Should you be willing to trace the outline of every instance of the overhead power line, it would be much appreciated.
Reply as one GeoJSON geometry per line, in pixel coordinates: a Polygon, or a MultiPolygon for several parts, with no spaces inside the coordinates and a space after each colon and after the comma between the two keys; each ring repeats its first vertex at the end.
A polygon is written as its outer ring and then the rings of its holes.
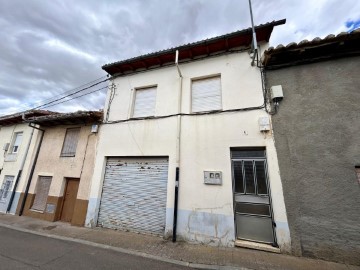
{"type": "Polygon", "coordinates": [[[96,83],[94,83],[87,87],[81,89],[69,94],[57,99],[51,101],[40,105],[30,109],[28,110],[33,110],[42,108],[48,105],[52,104],[56,102],[64,99],[71,96],[76,95],[76,94],[84,91],[89,89],[93,87],[109,80],[111,79],[109,78],[106,79],[96,83]]]}
{"type": "Polygon", "coordinates": [[[45,103],[54,99],[55,98],[61,97],[66,94],[77,90],[83,88],[100,80],[105,80],[103,79],[107,78],[107,75],[101,77],[91,81],[83,84],[74,88],[61,93],[54,96],[53,97],[42,100],[32,103],[28,103],[21,106],[22,109],[27,110],[31,110],[35,107],[43,106],[41,104],[45,103]]]}
{"type": "Polygon", "coordinates": [[[54,104],[48,105],[44,107],[41,108],[43,109],[48,108],[54,106],[67,102],[68,102],[75,99],[91,94],[95,92],[100,91],[104,89],[108,88],[108,86],[104,86],[106,87],[103,87],[99,89],[94,90],[90,92],[83,94],[79,96],[77,96],[67,100],[58,102],[54,104]]]}
{"type": "Polygon", "coordinates": [[[47,99],[37,102],[38,103],[43,103],[49,100],[51,100],[55,98],[59,97],[65,94],[70,92],[75,91],[83,87],[85,87],[100,80],[102,80],[108,76],[106,75],[104,76],[103,76],[99,78],[89,82],[81,85],[75,88],[71,89],[59,94],[47,99]]]}

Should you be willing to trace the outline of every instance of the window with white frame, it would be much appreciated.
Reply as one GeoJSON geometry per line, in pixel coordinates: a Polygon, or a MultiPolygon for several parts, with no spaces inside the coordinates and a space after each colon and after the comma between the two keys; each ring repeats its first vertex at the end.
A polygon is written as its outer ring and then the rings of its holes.
{"type": "Polygon", "coordinates": [[[155,85],[154,87],[150,87],[138,89],[135,90],[135,97],[132,117],[137,118],[137,117],[141,117],[154,116],[155,114],[156,95],[156,91],[157,87],[155,85]]]}
{"type": "Polygon", "coordinates": [[[18,132],[14,134],[13,140],[11,146],[11,153],[18,153],[19,147],[20,147],[23,135],[23,132],[18,132]]]}
{"type": "Polygon", "coordinates": [[[5,176],[0,191],[0,201],[6,201],[7,197],[8,199],[9,193],[10,191],[13,183],[14,177],[15,176],[5,176]]]}
{"type": "Polygon", "coordinates": [[[207,111],[220,110],[222,109],[221,88],[221,77],[219,76],[208,77],[208,78],[192,80],[192,112],[198,112],[207,111]]]}
{"type": "Polygon", "coordinates": [[[39,178],[36,187],[36,191],[35,198],[33,204],[31,208],[33,210],[44,212],[46,205],[47,199],[49,192],[52,179],[52,177],[48,176],[39,176],[39,178]]]}
{"type": "Polygon", "coordinates": [[[80,130],[80,128],[68,128],[66,131],[65,139],[64,140],[63,147],[61,153],[61,157],[74,157],[76,153],[76,150],[78,142],[80,130]]]}

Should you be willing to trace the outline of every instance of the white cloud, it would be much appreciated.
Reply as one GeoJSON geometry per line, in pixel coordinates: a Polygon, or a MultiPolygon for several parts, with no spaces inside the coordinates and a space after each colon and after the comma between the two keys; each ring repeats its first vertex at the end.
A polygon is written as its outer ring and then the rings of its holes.
{"type": "Polygon", "coordinates": [[[68,44],[57,39],[49,39],[44,42],[46,46],[48,46],[52,48],[64,51],[78,57],[80,57],[90,61],[94,63],[97,61],[97,58],[85,52],[81,51],[81,50],[71,46],[68,44]]]}
{"type": "MultiPolygon", "coordinates": [[[[105,74],[100,68],[104,64],[187,43],[249,27],[250,23],[248,0],[176,0],[168,1],[160,0],[144,1],[140,0],[104,1],[87,0],[43,1],[0,0],[0,9],[2,13],[0,20],[0,39],[7,42],[0,42],[0,99],[0,114],[37,104],[37,102],[57,95],[100,77],[105,74]]],[[[286,18],[286,25],[275,27],[269,45],[287,44],[293,41],[299,42],[303,39],[312,39],[318,36],[323,37],[331,33],[336,34],[342,31],[347,31],[346,22],[360,20],[360,1],[348,0],[252,0],[255,24],[259,24],[286,18]]],[[[58,110],[93,109],[102,108],[105,94],[94,94],[50,108],[58,110]]]]}

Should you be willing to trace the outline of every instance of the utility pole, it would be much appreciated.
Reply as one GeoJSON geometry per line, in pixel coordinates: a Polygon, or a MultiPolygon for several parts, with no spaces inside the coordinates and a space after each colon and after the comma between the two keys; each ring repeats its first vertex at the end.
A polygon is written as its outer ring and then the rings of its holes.
{"type": "Polygon", "coordinates": [[[257,51],[257,42],[255,29],[253,20],[253,16],[252,9],[251,0],[249,0],[249,7],[251,20],[252,28],[252,40],[251,53],[253,53],[251,65],[254,66],[254,64],[255,58],[258,52],[257,51]]]}

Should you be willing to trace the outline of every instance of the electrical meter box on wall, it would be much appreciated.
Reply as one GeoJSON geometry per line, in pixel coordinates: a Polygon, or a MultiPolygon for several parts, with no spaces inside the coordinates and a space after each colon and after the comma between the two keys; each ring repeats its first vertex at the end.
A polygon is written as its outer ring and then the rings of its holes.
{"type": "Polygon", "coordinates": [[[4,152],[5,151],[8,151],[10,143],[5,143],[3,147],[4,152]]]}
{"type": "Polygon", "coordinates": [[[214,185],[222,185],[222,172],[220,171],[204,171],[204,182],[205,184],[214,185]]]}
{"type": "Polygon", "coordinates": [[[259,118],[259,128],[261,132],[270,131],[270,118],[268,116],[264,116],[259,118]]]}
{"type": "Polygon", "coordinates": [[[278,102],[282,100],[283,98],[283,93],[282,86],[280,85],[276,85],[278,86],[273,86],[270,88],[271,98],[273,102],[278,102]]]}
{"type": "Polygon", "coordinates": [[[98,131],[98,125],[97,124],[93,124],[91,128],[91,132],[93,133],[97,133],[98,131]]]}

